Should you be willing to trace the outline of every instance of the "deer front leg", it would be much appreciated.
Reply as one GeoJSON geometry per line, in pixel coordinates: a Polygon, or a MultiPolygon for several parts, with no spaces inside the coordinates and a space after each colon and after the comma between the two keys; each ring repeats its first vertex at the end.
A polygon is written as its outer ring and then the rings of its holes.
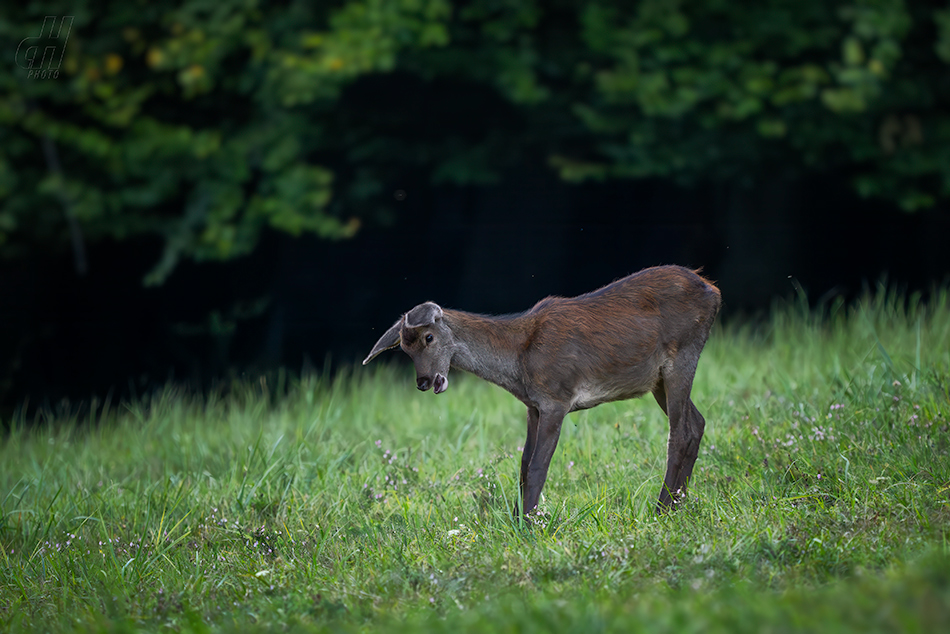
{"type": "MultiPolygon", "coordinates": [[[[527,514],[534,510],[539,503],[541,492],[545,482],[550,462],[556,448],[565,411],[560,409],[536,409],[536,435],[529,454],[529,448],[526,444],[522,460],[522,469],[523,479],[522,491],[523,513],[527,514]]],[[[529,410],[529,438],[531,435],[531,415],[529,410]]]]}
{"type": "Polygon", "coordinates": [[[513,515],[517,517],[524,514],[524,503],[526,499],[526,491],[529,465],[537,442],[540,413],[536,407],[528,406],[527,411],[527,434],[523,449],[522,461],[521,462],[519,500],[516,501],[513,511],[513,515]]]}

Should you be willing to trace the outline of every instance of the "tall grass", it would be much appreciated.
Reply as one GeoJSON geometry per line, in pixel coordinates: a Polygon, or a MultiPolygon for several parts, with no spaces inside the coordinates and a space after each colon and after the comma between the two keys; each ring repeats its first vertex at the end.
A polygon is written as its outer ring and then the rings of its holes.
{"type": "Polygon", "coordinates": [[[128,629],[199,631],[239,629],[497,631],[792,631],[831,627],[866,631],[932,628],[950,618],[950,298],[937,292],[927,304],[882,290],[849,307],[836,302],[812,312],[796,301],[776,306],[765,324],[717,326],[701,361],[692,397],[707,419],[707,432],[688,498],[675,513],[657,518],[651,513],[665,463],[666,420],[653,401],[613,403],[567,417],[536,525],[525,526],[510,517],[524,435],[524,408],[505,392],[469,376],[457,376],[445,395],[420,394],[413,388],[411,368],[397,364],[336,375],[238,382],[218,392],[198,396],[172,387],[130,403],[92,403],[86,415],[51,415],[37,424],[14,418],[0,450],[0,622],[4,630],[78,631],[128,629]]]}

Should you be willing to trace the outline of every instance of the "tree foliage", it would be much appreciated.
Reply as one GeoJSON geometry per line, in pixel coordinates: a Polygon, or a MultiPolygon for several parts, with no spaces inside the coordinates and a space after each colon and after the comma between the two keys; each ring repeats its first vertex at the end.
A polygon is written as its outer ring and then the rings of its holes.
{"type": "MultiPolygon", "coordinates": [[[[253,250],[263,228],[335,238],[353,236],[385,181],[407,165],[426,171],[434,182],[489,182],[514,160],[547,163],[568,180],[659,177],[686,182],[708,179],[754,179],[763,173],[834,169],[851,180],[858,194],[891,200],[906,211],[930,207],[950,199],[950,8],[905,0],[858,0],[830,3],[818,0],[585,2],[402,0],[354,0],[332,3],[185,0],[178,3],[134,1],[81,5],[44,3],[5,8],[0,18],[0,36],[11,59],[0,72],[0,245],[7,255],[61,243],[149,234],[162,235],[166,249],[146,281],[161,282],[180,258],[225,259],[253,250]],[[465,135],[451,128],[409,139],[396,137],[388,95],[382,93],[357,121],[347,118],[345,94],[354,84],[397,73],[426,85],[471,85],[504,104],[520,123],[499,128],[489,107],[474,115],[485,120],[482,133],[465,135]],[[66,45],[40,30],[46,16],[73,16],[66,45]],[[45,45],[61,46],[62,61],[53,77],[37,78],[45,45]]],[[[449,90],[433,93],[435,110],[456,108],[449,90]]]]}
{"type": "MultiPolygon", "coordinates": [[[[391,71],[400,47],[444,44],[447,5],[440,0],[392,3],[381,0],[315,9],[305,2],[275,7],[252,0],[193,1],[176,4],[137,1],[36,7],[32,2],[0,22],[0,32],[8,42],[36,34],[46,15],[74,16],[60,71],[54,77],[34,78],[22,62],[0,76],[0,183],[0,236],[7,251],[21,250],[29,243],[62,239],[79,228],[87,239],[154,233],[164,236],[165,253],[145,281],[161,282],[182,256],[219,260],[246,253],[254,247],[263,226],[293,233],[312,232],[330,239],[351,236],[360,221],[327,212],[333,185],[333,172],[312,157],[333,133],[322,123],[346,83],[358,75],[391,71]]],[[[45,38],[32,70],[40,64],[45,38]]]]}
{"type": "Polygon", "coordinates": [[[752,3],[711,1],[698,3],[658,1],[640,3],[636,12],[625,14],[612,4],[590,3],[580,12],[582,40],[593,55],[590,98],[574,105],[574,112],[597,138],[594,164],[573,164],[568,158],[557,161],[564,177],[652,175],[695,178],[716,174],[732,177],[779,165],[823,169],[846,167],[860,195],[889,198],[908,210],[931,206],[950,195],[950,120],[947,116],[948,13],[897,0],[875,0],[835,3],[772,0],[752,3]]]}

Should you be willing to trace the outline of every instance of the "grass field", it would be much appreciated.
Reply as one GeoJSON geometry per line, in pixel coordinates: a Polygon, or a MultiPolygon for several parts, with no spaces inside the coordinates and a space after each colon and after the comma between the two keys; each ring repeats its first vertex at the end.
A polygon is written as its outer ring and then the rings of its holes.
{"type": "Polygon", "coordinates": [[[568,416],[551,468],[538,524],[524,527],[510,517],[524,435],[524,408],[513,397],[473,377],[455,374],[446,394],[418,393],[410,366],[386,364],[326,378],[244,380],[214,394],[193,395],[171,388],[133,403],[92,403],[90,414],[7,421],[0,458],[0,625],[3,631],[172,631],[589,632],[938,631],[950,622],[950,297],[938,292],[926,306],[881,291],[850,308],[835,303],[811,313],[794,304],[778,306],[759,326],[717,325],[700,363],[692,398],[707,419],[707,431],[688,498],[674,513],[656,518],[652,511],[664,469],[667,422],[652,399],[611,404],[568,416]]]}

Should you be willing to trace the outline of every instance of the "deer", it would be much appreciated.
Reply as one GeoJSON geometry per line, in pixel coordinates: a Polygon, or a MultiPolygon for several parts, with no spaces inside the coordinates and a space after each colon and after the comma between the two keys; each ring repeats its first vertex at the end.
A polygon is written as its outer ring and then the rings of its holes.
{"type": "Polygon", "coordinates": [[[527,433],[521,461],[519,498],[513,513],[527,518],[536,511],[565,415],[604,403],[635,398],[651,393],[669,420],[666,473],[654,510],[659,514],[669,510],[686,494],[705,428],[705,420],[690,398],[697,364],[721,305],[720,290],[696,270],[669,265],[644,269],[591,292],[571,298],[552,296],[541,300],[526,312],[502,316],[491,316],[443,308],[430,300],[407,311],[382,335],[362,363],[366,365],[383,351],[399,347],[414,361],[417,389],[442,394],[449,388],[449,368],[463,370],[504,388],[527,407],[527,433]]]}

